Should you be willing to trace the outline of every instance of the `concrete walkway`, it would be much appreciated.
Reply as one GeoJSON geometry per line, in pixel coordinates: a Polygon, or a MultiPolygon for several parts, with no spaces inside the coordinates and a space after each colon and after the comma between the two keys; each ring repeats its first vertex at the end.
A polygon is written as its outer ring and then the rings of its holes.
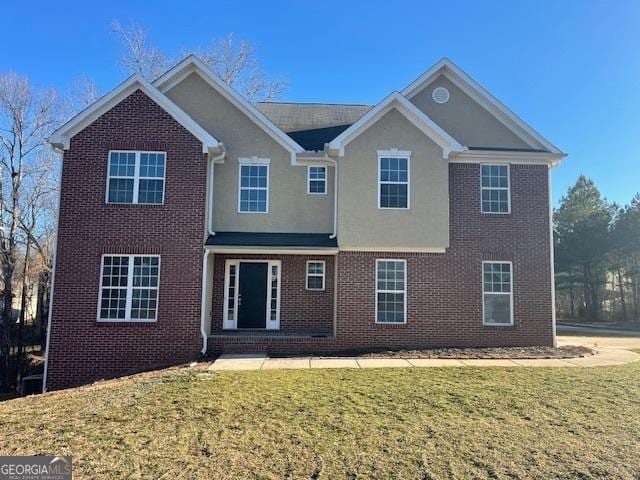
{"type": "Polygon", "coordinates": [[[264,354],[227,354],[219,357],[208,368],[213,371],[267,370],[276,369],[358,368],[400,368],[425,367],[590,367],[620,365],[633,362],[640,361],[640,355],[619,347],[596,347],[597,355],[582,358],[562,359],[472,359],[461,360],[453,359],[408,359],[386,358],[312,357],[269,358],[264,354]]]}

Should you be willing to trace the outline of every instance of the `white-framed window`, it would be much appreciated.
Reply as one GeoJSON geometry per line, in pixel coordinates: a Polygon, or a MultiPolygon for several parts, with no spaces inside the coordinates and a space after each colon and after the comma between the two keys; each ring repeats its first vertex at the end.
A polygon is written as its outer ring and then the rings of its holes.
{"type": "Polygon", "coordinates": [[[306,290],[325,290],[325,261],[312,260],[307,262],[306,281],[306,290]]]}
{"type": "Polygon", "coordinates": [[[119,322],[152,322],[157,320],[158,299],[160,274],[160,256],[154,255],[118,255],[106,254],[102,256],[98,310],[98,321],[119,322]]]}
{"type": "Polygon", "coordinates": [[[481,213],[485,213],[506,214],[510,213],[510,169],[508,164],[481,164],[481,213]]]}
{"type": "Polygon", "coordinates": [[[314,166],[310,165],[307,170],[308,176],[307,187],[307,194],[327,194],[326,175],[326,166],[314,166]]]}
{"type": "Polygon", "coordinates": [[[238,213],[268,213],[269,185],[269,159],[264,159],[253,157],[248,159],[240,159],[239,170],[238,213]]]}
{"type": "Polygon", "coordinates": [[[406,265],[406,260],[388,259],[376,259],[376,323],[382,323],[401,324],[406,323],[406,313],[407,309],[406,294],[406,280],[407,276],[406,265]]]}
{"type": "Polygon", "coordinates": [[[411,152],[393,149],[388,151],[378,151],[378,208],[383,209],[410,209],[410,158],[411,152]]]}
{"type": "Polygon", "coordinates": [[[512,269],[512,262],[498,261],[483,261],[483,321],[484,325],[508,326],[513,325],[513,292],[512,269]]]}
{"type": "Polygon", "coordinates": [[[132,151],[118,151],[114,150],[109,152],[106,203],[141,204],[163,204],[164,199],[166,152],[132,151]]]}

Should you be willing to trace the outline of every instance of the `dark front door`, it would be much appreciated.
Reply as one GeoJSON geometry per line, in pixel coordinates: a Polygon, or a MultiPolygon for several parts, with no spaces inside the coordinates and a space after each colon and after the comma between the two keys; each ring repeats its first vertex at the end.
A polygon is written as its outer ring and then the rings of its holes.
{"type": "Polygon", "coordinates": [[[266,328],[267,275],[268,271],[268,263],[247,262],[249,263],[240,262],[240,265],[237,328],[266,328]]]}

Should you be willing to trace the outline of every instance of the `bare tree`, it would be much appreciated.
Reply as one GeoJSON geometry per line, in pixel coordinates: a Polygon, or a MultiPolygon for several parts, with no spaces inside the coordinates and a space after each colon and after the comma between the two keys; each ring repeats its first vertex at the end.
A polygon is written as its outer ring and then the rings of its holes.
{"type": "Polygon", "coordinates": [[[94,81],[87,76],[81,76],[73,81],[70,89],[66,96],[61,99],[61,107],[60,116],[65,120],[69,119],[95,102],[100,96],[98,88],[94,81]]]}
{"type": "Polygon", "coordinates": [[[30,166],[35,164],[48,135],[57,124],[56,93],[52,90],[34,91],[26,78],[13,73],[0,74],[0,278],[3,284],[2,301],[2,312],[0,324],[0,390],[6,391],[10,388],[11,380],[9,370],[11,342],[11,326],[13,319],[13,281],[19,258],[20,225],[25,186],[29,184],[28,175],[30,166]]]}
{"type": "Polygon", "coordinates": [[[246,41],[235,42],[233,35],[229,33],[226,37],[212,40],[211,44],[207,47],[196,50],[195,55],[214,71],[225,83],[235,88],[251,101],[261,100],[268,101],[275,99],[284,92],[286,85],[283,80],[269,80],[264,73],[257,58],[255,47],[246,41]]]}
{"type": "MultiPolygon", "coordinates": [[[[246,41],[236,41],[231,33],[224,38],[213,39],[208,46],[195,49],[195,55],[214,71],[225,83],[233,87],[251,101],[261,100],[266,101],[273,100],[283,93],[287,84],[281,80],[267,78],[262,69],[254,46],[246,41]]],[[[128,73],[140,73],[147,79],[151,81],[157,78],[165,72],[173,61],[156,46],[149,42],[147,32],[138,24],[132,21],[126,29],[117,21],[113,21],[112,30],[119,35],[124,49],[120,62],[128,73]]],[[[187,50],[183,48],[183,56],[187,55],[187,50]]]]}
{"type": "Polygon", "coordinates": [[[138,24],[132,21],[125,28],[119,21],[114,20],[111,25],[112,31],[120,37],[124,52],[119,62],[122,67],[129,73],[139,73],[145,78],[151,81],[163,74],[168,68],[170,62],[167,56],[156,46],[149,43],[147,36],[147,32],[138,24]]]}

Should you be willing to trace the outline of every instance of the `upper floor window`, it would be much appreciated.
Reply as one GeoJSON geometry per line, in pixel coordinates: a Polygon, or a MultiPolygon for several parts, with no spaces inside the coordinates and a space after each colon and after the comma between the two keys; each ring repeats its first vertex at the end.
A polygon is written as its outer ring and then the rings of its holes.
{"type": "Polygon", "coordinates": [[[118,151],[109,151],[107,198],[107,203],[154,204],[162,204],[164,200],[165,168],[166,154],[162,152],[118,151]]]}
{"type": "Polygon", "coordinates": [[[378,151],[379,166],[378,179],[378,207],[390,209],[409,209],[409,192],[410,170],[409,164],[410,158],[410,152],[400,152],[396,150],[390,151],[378,151]]]}
{"type": "Polygon", "coordinates": [[[257,159],[240,159],[238,211],[241,213],[268,213],[268,208],[269,168],[268,159],[257,159]],[[265,161],[265,163],[256,163],[259,161],[265,161]]]}
{"type": "Polygon", "coordinates": [[[157,316],[160,261],[160,256],[140,255],[104,255],[102,261],[98,321],[155,321],[157,316]]]}
{"type": "Polygon", "coordinates": [[[512,266],[511,262],[488,262],[483,262],[483,321],[485,325],[513,325],[512,271],[512,266]]]}
{"type": "Polygon", "coordinates": [[[376,323],[406,323],[406,260],[400,260],[378,259],[376,262],[376,323]]]}
{"type": "Polygon", "coordinates": [[[510,213],[510,178],[509,165],[503,164],[481,164],[481,213],[492,213],[505,214],[510,213]]]}
{"type": "Polygon", "coordinates": [[[326,166],[308,166],[308,188],[307,192],[310,194],[326,194],[326,166]]]}

